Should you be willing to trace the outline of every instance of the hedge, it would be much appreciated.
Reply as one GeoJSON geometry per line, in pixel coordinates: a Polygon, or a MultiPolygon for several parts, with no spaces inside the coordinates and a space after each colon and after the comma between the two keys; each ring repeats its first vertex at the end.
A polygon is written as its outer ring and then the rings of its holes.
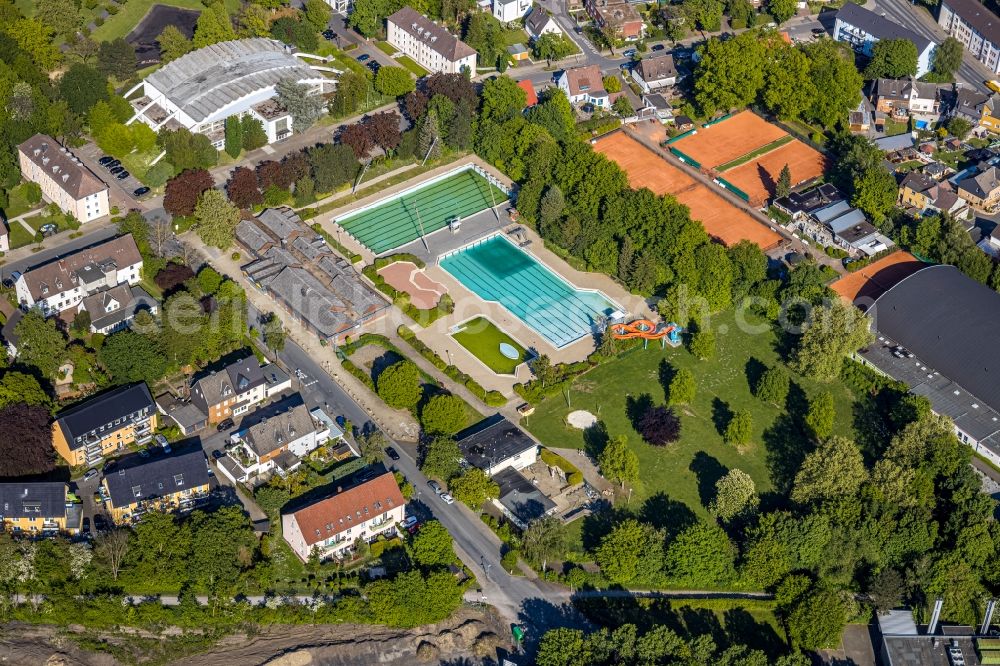
{"type": "Polygon", "coordinates": [[[899,250],[899,248],[894,246],[886,249],[871,256],[851,262],[845,267],[848,272],[854,272],[868,266],[872,263],[899,250]]]}
{"type": "Polygon", "coordinates": [[[424,262],[414,255],[406,253],[400,253],[377,259],[374,263],[363,268],[362,273],[373,283],[376,288],[388,296],[396,307],[400,309],[408,316],[423,327],[428,326],[439,318],[454,311],[454,302],[449,294],[442,295],[437,305],[430,309],[419,309],[412,305],[409,294],[397,290],[387,283],[377,271],[397,261],[408,261],[413,263],[419,268],[424,268],[424,262]]]}
{"type": "Polygon", "coordinates": [[[375,384],[369,373],[365,371],[348,359],[343,359],[341,364],[344,369],[361,381],[371,390],[374,392],[376,389],[375,384]]]}
{"type": "Polygon", "coordinates": [[[414,348],[419,354],[454,381],[463,385],[473,394],[486,405],[492,407],[501,407],[506,405],[507,399],[501,392],[492,390],[488,391],[471,377],[460,370],[455,366],[447,364],[438,354],[417,338],[415,334],[408,327],[400,325],[397,330],[398,335],[414,348]]]}
{"type": "Polygon", "coordinates": [[[328,244],[353,263],[358,263],[364,259],[360,254],[354,253],[349,250],[335,239],[327,232],[323,229],[320,223],[315,223],[310,226],[315,232],[321,235],[328,244]]]}
{"type": "Polygon", "coordinates": [[[567,477],[567,483],[571,485],[581,484],[584,480],[582,472],[569,461],[562,456],[549,449],[542,447],[540,456],[543,462],[548,465],[557,467],[565,473],[567,477]]]}
{"type": "MultiPolygon", "coordinates": [[[[347,343],[340,348],[342,352],[345,356],[349,356],[362,347],[366,345],[375,345],[383,348],[396,354],[403,359],[408,360],[406,354],[390,340],[386,337],[382,335],[373,333],[364,333],[355,340],[347,343]]],[[[440,383],[433,377],[422,370],[417,366],[424,383],[436,386],[440,383]]],[[[357,371],[362,371],[359,367],[357,371]]]]}

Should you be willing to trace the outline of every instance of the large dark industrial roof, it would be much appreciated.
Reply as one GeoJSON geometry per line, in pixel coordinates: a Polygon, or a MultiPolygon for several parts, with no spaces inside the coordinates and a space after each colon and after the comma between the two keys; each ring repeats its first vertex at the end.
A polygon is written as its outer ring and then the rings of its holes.
{"type": "Polygon", "coordinates": [[[925,268],[903,280],[877,299],[869,310],[877,332],[891,339],[918,357],[926,366],[950,379],[995,410],[1000,410],[1000,356],[995,352],[1000,345],[1000,294],[961,273],[955,266],[939,265],[925,268]]]}
{"type": "Polygon", "coordinates": [[[481,469],[487,469],[516,456],[528,449],[538,446],[536,442],[524,431],[498,413],[458,433],[456,439],[463,455],[470,464],[481,469]]]}

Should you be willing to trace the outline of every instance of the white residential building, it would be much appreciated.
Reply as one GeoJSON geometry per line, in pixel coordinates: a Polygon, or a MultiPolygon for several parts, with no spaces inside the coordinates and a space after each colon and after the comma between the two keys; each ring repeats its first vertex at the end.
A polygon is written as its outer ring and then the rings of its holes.
{"type": "Polygon", "coordinates": [[[991,72],[1000,73],[1000,18],[976,0],[940,0],[938,23],[947,33],[961,42],[965,50],[987,67],[991,72]]]}
{"type": "Polygon", "coordinates": [[[47,135],[37,134],[27,140],[18,147],[19,163],[22,177],[39,185],[45,198],[57,204],[59,208],[83,223],[108,215],[110,211],[108,186],[66,148],[47,135]]]}
{"type": "Polygon", "coordinates": [[[154,316],[158,311],[158,302],[139,286],[133,287],[127,284],[121,284],[85,297],[80,303],[76,312],[86,311],[91,319],[90,332],[106,335],[126,328],[140,310],[145,310],[154,316]]]}
{"type": "Polygon", "coordinates": [[[84,298],[120,285],[137,285],[141,279],[143,261],[135,242],[130,234],[111,239],[90,248],[83,249],[69,255],[29,269],[15,277],[15,291],[19,304],[28,308],[38,306],[46,316],[77,308],[84,298]]]}
{"type": "Polygon", "coordinates": [[[430,72],[457,73],[468,71],[474,76],[476,72],[477,52],[452,34],[445,28],[417,12],[408,5],[387,18],[387,41],[430,72]]]}
{"type": "Polygon", "coordinates": [[[512,23],[520,19],[526,15],[531,8],[532,3],[531,0],[492,0],[492,13],[495,18],[503,23],[512,23]]]}
{"type": "Polygon", "coordinates": [[[312,94],[318,95],[335,89],[335,80],[324,75],[323,70],[340,73],[326,65],[310,65],[295,55],[292,48],[276,40],[265,38],[253,38],[217,43],[191,52],[169,63],[151,74],[125,95],[127,99],[132,92],[142,89],[142,96],[131,100],[135,113],[128,123],[138,120],[157,130],[183,127],[193,132],[207,135],[220,150],[224,143],[224,124],[227,117],[249,115],[261,121],[270,143],[285,138],[292,133],[291,114],[275,101],[276,83],[290,79],[307,86],[312,94]]]}
{"type": "Polygon", "coordinates": [[[631,76],[644,93],[650,93],[673,85],[677,82],[678,74],[672,54],[663,55],[644,58],[633,68],[631,76]]]}
{"type": "Polygon", "coordinates": [[[609,96],[604,87],[601,70],[597,64],[587,66],[568,69],[562,73],[557,82],[558,87],[565,92],[570,102],[574,104],[582,104],[589,103],[599,107],[606,107],[610,105],[609,96]]]}
{"type": "Polygon", "coordinates": [[[561,35],[563,32],[551,15],[539,6],[535,5],[525,21],[525,28],[530,37],[534,40],[536,40],[545,34],[550,34],[561,35]]]}
{"type": "Polygon", "coordinates": [[[344,490],[337,488],[337,492],[331,496],[282,514],[282,536],[299,558],[306,562],[315,548],[321,559],[344,556],[349,553],[354,543],[358,540],[370,542],[382,535],[390,536],[396,532],[396,525],[404,520],[405,503],[394,476],[390,471],[375,478],[344,490]]]}
{"type": "Polygon", "coordinates": [[[459,433],[456,438],[464,459],[471,465],[483,470],[487,475],[492,476],[506,469],[521,470],[535,463],[538,459],[539,446],[527,433],[501,415],[496,414],[459,433]]]}
{"type": "Polygon", "coordinates": [[[917,77],[921,77],[930,71],[935,44],[928,39],[880,15],[866,9],[855,3],[847,2],[837,13],[834,26],[833,39],[850,45],[852,49],[870,58],[875,44],[882,39],[904,39],[914,43],[918,53],[917,77]]]}

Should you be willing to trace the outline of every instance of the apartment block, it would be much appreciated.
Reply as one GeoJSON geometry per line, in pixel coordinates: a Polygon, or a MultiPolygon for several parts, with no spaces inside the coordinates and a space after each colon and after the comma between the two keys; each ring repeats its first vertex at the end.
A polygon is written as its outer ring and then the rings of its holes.
{"type": "Polygon", "coordinates": [[[962,43],[964,49],[994,73],[1000,73],[1000,18],[976,0],[940,0],[938,23],[947,33],[962,43]]]}
{"type": "Polygon", "coordinates": [[[99,464],[106,456],[124,453],[132,443],[143,444],[150,441],[157,422],[157,408],[145,383],[139,383],[117,388],[94,397],[59,414],[53,426],[53,445],[57,453],[72,466],[93,466],[99,464]]]}
{"type": "Polygon", "coordinates": [[[406,6],[387,18],[387,41],[430,72],[457,73],[468,71],[474,76],[476,71],[477,52],[452,34],[444,27],[432,21],[410,7],[406,6]]]}
{"type": "Polygon", "coordinates": [[[7,531],[32,535],[64,533],[74,535],[80,532],[82,514],[79,506],[71,501],[68,484],[61,482],[9,482],[0,484],[0,527],[7,531]]]}
{"type": "Polygon", "coordinates": [[[18,147],[19,163],[22,177],[39,185],[45,197],[58,205],[60,209],[84,223],[110,214],[109,188],[101,179],[66,148],[48,136],[37,133],[18,147]]]}
{"type": "Polygon", "coordinates": [[[200,445],[184,452],[162,455],[146,460],[135,456],[106,475],[102,481],[102,486],[107,497],[107,507],[115,523],[120,524],[135,522],[146,512],[183,510],[191,507],[199,500],[207,496],[209,489],[208,462],[200,445]]]}

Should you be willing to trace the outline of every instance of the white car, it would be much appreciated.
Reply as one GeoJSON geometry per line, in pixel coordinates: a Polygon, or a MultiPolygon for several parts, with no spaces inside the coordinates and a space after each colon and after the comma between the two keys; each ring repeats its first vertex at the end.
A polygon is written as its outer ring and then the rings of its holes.
{"type": "Polygon", "coordinates": [[[91,468],[84,476],[83,479],[84,482],[88,482],[95,478],[99,475],[99,470],[91,468]]]}
{"type": "Polygon", "coordinates": [[[452,504],[456,501],[455,500],[449,493],[444,493],[439,497],[447,504],[452,504]]]}
{"type": "Polygon", "coordinates": [[[418,519],[414,516],[407,516],[401,524],[403,529],[408,529],[417,523],[418,519]]]}

